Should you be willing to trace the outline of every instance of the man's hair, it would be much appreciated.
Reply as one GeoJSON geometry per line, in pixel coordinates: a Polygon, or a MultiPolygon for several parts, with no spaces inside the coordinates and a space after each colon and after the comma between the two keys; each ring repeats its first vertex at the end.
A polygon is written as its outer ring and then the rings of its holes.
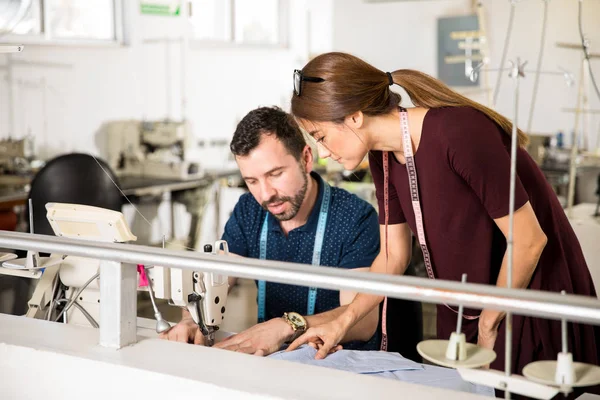
{"type": "Polygon", "coordinates": [[[292,116],[279,108],[274,106],[272,107],[263,107],[250,111],[238,124],[230,144],[230,150],[236,156],[246,156],[259,145],[262,135],[274,135],[278,140],[282,142],[287,151],[299,161],[306,144],[305,139],[298,125],[292,116]]]}

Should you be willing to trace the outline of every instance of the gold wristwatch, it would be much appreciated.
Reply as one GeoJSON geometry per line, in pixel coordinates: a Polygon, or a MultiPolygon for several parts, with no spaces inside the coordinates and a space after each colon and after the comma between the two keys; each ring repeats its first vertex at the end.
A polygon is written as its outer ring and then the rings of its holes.
{"type": "Polygon", "coordinates": [[[293,341],[304,333],[307,329],[307,322],[305,318],[301,315],[295,312],[287,312],[283,314],[283,320],[289,324],[292,328],[294,332],[293,335],[289,342],[293,341]]]}

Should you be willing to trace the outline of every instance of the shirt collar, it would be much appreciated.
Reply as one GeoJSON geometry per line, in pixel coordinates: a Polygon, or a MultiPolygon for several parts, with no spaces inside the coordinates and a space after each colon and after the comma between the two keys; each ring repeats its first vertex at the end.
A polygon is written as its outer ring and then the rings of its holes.
{"type": "MultiPolygon", "coordinates": [[[[298,228],[293,229],[293,231],[306,232],[311,232],[316,231],[324,192],[324,182],[321,176],[315,172],[313,170],[310,174],[311,177],[315,179],[318,187],[318,193],[317,198],[306,223],[298,228]]],[[[271,214],[268,222],[270,231],[277,231],[281,232],[281,228],[278,220],[271,214]]]]}

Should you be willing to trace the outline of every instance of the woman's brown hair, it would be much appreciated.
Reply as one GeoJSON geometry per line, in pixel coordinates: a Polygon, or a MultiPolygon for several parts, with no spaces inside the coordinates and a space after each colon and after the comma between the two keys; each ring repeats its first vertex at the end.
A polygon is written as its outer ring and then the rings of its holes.
{"type": "MultiPolygon", "coordinates": [[[[301,81],[302,89],[300,97],[294,92],[291,104],[292,114],[297,118],[312,121],[328,121],[342,123],[345,117],[361,110],[366,115],[373,116],[387,114],[400,104],[401,96],[390,90],[388,75],[364,61],[347,53],[332,52],[317,56],[302,69],[303,76],[322,78],[323,82],[301,81]]],[[[442,82],[424,73],[415,70],[403,69],[392,72],[393,82],[404,88],[416,106],[431,108],[468,106],[478,110],[486,115],[498,125],[509,136],[512,131],[512,122],[505,117],[485,106],[469,99],[451,89],[442,82]]],[[[518,133],[518,144],[525,147],[529,139],[519,128],[518,133]]]]}

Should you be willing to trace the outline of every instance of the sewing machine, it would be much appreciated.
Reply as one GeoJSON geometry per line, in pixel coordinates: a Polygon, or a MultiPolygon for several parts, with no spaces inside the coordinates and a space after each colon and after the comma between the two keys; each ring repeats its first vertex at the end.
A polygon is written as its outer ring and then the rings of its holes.
{"type": "MultiPolygon", "coordinates": [[[[76,325],[97,327],[100,314],[100,260],[73,256],[52,255],[48,257],[40,257],[37,252],[29,251],[24,259],[11,259],[10,255],[5,255],[0,273],[38,279],[40,280],[29,302],[27,317],[57,321],[62,318],[64,322],[76,325]]],[[[228,278],[222,275],[154,266],[146,266],[138,265],[139,281],[138,290],[149,291],[154,308],[157,321],[156,332],[160,333],[169,329],[170,325],[162,319],[154,301],[155,297],[169,300],[176,306],[187,308],[194,320],[199,326],[209,345],[213,343],[216,332],[223,321],[228,293],[228,278]]],[[[74,204],[48,203],[46,207],[48,220],[56,236],[99,242],[120,243],[131,242],[137,239],[128,228],[122,213],[95,207],[74,204]]],[[[227,242],[217,241],[214,247],[206,244],[205,251],[215,255],[223,249],[223,253],[228,253],[227,242]]]]}
{"type": "Polygon", "coordinates": [[[144,121],[113,122],[108,127],[109,143],[108,153],[114,158],[112,164],[116,164],[118,174],[159,178],[190,179],[196,179],[202,177],[204,172],[198,160],[194,155],[193,138],[190,131],[189,124],[185,122],[163,121],[144,121]],[[118,155],[118,159],[114,159],[115,155],[118,155]]]}
{"type": "Polygon", "coordinates": [[[30,138],[18,139],[20,140],[8,139],[0,140],[0,170],[1,182],[4,184],[20,184],[25,182],[25,178],[32,170],[31,161],[33,154],[33,143],[30,138]]]}
{"type": "MultiPolygon", "coordinates": [[[[228,277],[214,273],[207,274],[196,271],[184,270],[155,266],[145,270],[147,277],[138,290],[148,290],[152,302],[157,322],[156,329],[157,333],[161,333],[169,329],[168,325],[162,321],[162,317],[155,304],[154,298],[167,299],[173,305],[187,309],[205,337],[207,346],[214,344],[215,335],[221,325],[226,309],[226,303],[228,292],[228,277]]],[[[227,242],[221,240],[216,242],[214,247],[209,244],[204,246],[204,252],[216,255],[222,251],[225,256],[229,253],[227,242]]],[[[138,266],[138,272],[144,267],[138,266]]],[[[139,274],[143,279],[143,273],[139,274]]]]}

